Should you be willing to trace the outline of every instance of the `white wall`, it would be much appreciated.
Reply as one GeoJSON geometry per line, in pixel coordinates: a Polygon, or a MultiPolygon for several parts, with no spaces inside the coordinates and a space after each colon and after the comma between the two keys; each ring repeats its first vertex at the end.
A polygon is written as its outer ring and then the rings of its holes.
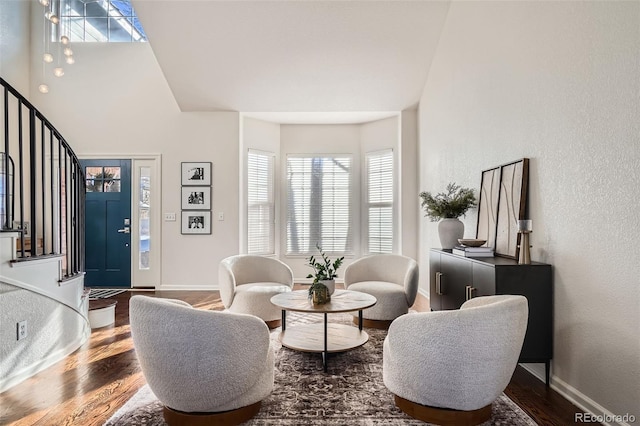
{"type": "MultiPolygon", "coordinates": [[[[640,173],[636,172],[640,159],[640,2],[452,2],[420,104],[420,190],[441,191],[449,180],[478,189],[481,170],[524,157],[530,158],[529,217],[533,220],[532,259],[554,265],[554,336],[553,385],[594,413],[640,414],[640,263],[633,252],[640,230],[637,213],[640,190],[640,173]]],[[[422,218],[420,239],[422,287],[427,284],[428,248],[438,246],[436,225],[422,218]]],[[[475,215],[468,216],[464,224],[475,233],[475,215]]]]}
{"type": "Polygon", "coordinates": [[[400,188],[398,194],[401,204],[401,254],[418,260],[418,238],[419,208],[418,163],[418,142],[417,109],[410,109],[401,112],[400,160],[399,171],[400,188]]]}
{"type": "Polygon", "coordinates": [[[28,98],[30,86],[30,59],[29,55],[31,39],[30,34],[30,11],[32,2],[9,0],[0,0],[0,76],[21,93],[28,98]]]}
{"type": "Polygon", "coordinates": [[[239,197],[238,193],[239,177],[239,114],[232,112],[208,113],[184,113],[179,111],[171,92],[156,61],[149,44],[111,44],[88,43],[73,45],[76,62],[66,73],[64,77],[51,82],[51,92],[45,96],[36,91],[32,97],[35,103],[67,139],[79,157],[90,155],[123,156],[130,154],[162,154],[162,211],[177,213],[176,222],[162,222],[162,282],[157,285],[164,289],[193,288],[212,288],[217,285],[217,266],[220,260],[239,251],[239,197]],[[209,161],[213,162],[212,201],[212,235],[181,235],[180,222],[180,163],[185,161],[209,161]],[[224,221],[218,221],[218,212],[224,212],[224,221]]]}

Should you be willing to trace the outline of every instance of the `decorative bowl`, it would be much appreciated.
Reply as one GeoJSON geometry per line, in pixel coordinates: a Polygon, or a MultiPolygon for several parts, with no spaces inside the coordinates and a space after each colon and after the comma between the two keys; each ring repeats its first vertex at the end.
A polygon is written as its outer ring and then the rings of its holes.
{"type": "Polygon", "coordinates": [[[486,240],[476,239],[458,239],[458,241],[461,245],[469,247],[479,247],[486,243],[486,240]]]}

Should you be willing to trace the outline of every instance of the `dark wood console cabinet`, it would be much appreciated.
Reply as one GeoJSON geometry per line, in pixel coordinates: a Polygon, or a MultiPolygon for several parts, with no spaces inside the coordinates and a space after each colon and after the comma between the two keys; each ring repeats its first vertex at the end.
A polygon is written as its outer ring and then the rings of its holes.
{"type": "Polygon", "coordinates": [[[519,361],[525,363],[545,363],[546,384],[549,385],[550,364],[553,354],[553,339],[552,318],[553,306],[552,265],[534,262],[528,265],[519,265],[517,260],[499,257],[481,258],[464,257],[441,249],[431,249],[429,257],[430,267],[430,305],[432,310],[443,310],[458,309],[467,300],[473,297],[506,294],[515,294],[527,297],[529,306],[529,317],[527,330],[519,361]]]}

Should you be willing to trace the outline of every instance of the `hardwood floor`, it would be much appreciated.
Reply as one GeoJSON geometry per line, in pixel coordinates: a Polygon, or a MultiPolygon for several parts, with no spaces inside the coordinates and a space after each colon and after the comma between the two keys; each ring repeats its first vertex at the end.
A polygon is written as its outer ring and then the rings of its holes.
{"type": "MultiPolygon", "coordinates": [[[[159,291],[155,292],[127,292],[113,297],[117,300],[115,324],[94,330],[89,340],[80,348],[64,360],[0,395],[0,425],[40,425],[44,426],[59,425],[101,425],[145,383],[133,347],[129,325],[128,301],[132,294],[143,294],[151,296],[181,299],[199,308],[222,310],[222,306],[218,292],[202,291],[159,291]]],[[[574,413],[581,411],[519,366],[505,393],[541,425],[574,425],[574,413]]],[[[413,309],[426,312],[429,308],[427,299],[420,296],[413,309]]]]}

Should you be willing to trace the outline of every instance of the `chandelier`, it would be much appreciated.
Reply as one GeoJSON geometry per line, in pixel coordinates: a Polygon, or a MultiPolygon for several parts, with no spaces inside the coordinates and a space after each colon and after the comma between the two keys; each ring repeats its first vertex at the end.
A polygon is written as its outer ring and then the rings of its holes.
{"type": "MultiPolygon", "coordinates": [[[[47,69],[56,77],[61,78],[65,73],[64,66],[74,64],[75,60],[72,49],[69,44],[70,40],[69,34],[62,34],[60,22],[60,12],[63,6],[64,0],[37,0],[39,4],[43,7],[43,43],[42,66],[42,81],[38,88],[41,93],[45,94],[49,92],[49,87],[46,83],[47,69]]],[[[68,24],[65,28],[70,28],[68,24]]]]}

